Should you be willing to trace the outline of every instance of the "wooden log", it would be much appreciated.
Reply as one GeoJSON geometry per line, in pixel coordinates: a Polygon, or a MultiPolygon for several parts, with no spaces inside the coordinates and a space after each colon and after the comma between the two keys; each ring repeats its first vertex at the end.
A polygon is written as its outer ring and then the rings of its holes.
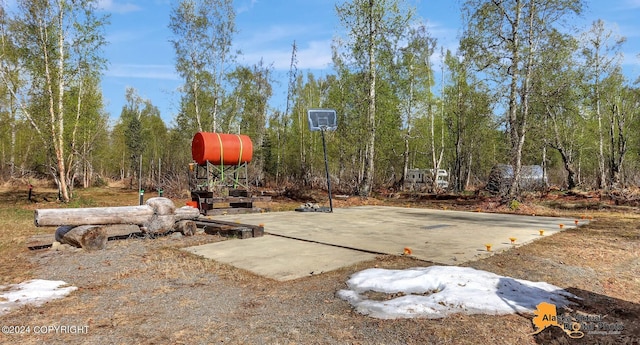
{"type": "Polygon", "coordinates": [[[129,237],[142,234],[139,226],[135,224],[114,224],[110,225],[105,225],[104,227],[106,231],[109,240],[127,238],[129,237]]]}
{"type": "Polygon", "coordinates": [[[189,220],[183,220],[176,222],[173,227],[173,230],[181,233],[185,236],[192,236],[196,234],[197,228],[195,221],[189,220]]]}
{"type": "Polygon", "coordinates": [[[154,214],[149,220],[142,224],[141,229],[143,232],[156,235],[164,234],[172,230],[175,222],[175,218],[174,215],[156,215],[154,214]]]}
{"type": "Polygon", "coordinates": [[[107,233],[104,227],[99,225],[85,225],[81,226],[62,226],[57,229],[55,234],[55,238],[58,242],[71,245],[75,247],[82,248],[88,250],[100,250],[105,248],[108,238],[107,233]]]}
{"type": "MultiPolygon", "coordinates": [[[[134,224],[115,224],[111,225],[102,225],[106,232],[108,240],[122,239],[137,235],[141,235],[142,233],[139,226],[134,224]]],[[[56,242],[55,233],[50,233],[46,234],[40,234],[31,236],[27,241],[27,247],[31,250],[50,248],[55,240],[56,242]]]]}
{"type": "Polygon", "coordinates": [[[157,206],[152,204],[151,206],[157,211],[145,222],[141,226],[143,232],[155,235],[165,234],[173,230],[175,223],[184,220],[197,219],[200,215],[199,210],[195,208],[186,206],[179,209],[170,209],[163,205],[157,206]]]}
{"type": "Polygon", "coordinates": [[[143,231],[152,234],[164,234],[169,232],[173,229],[175,222],[184,219],[190,219],[199,216],[199,210],[192,207],[185,206],[177,211],[172,201],[166,198],[157,197],[149,199],[146,204],[154,210],[154,214],[145,222],[142,225],[143,231]]]}
{"type": "Polygon", "coordinates": [[[81,208],[47,209],[36,209],[34,220],[36,226],[53,226],[72,225],[77,226],[81,225],[96,224],[104,225],[111,224],[131,224],[144,225],[148,222],[151,222],[154,216],[159,217],[165,216],[162,221],[158,221],[161,229],[153,231],[158,232],[163,232],[171,229],[175,221],[186,219],[195,219],[200,215],[198,209],[186,206],[181,208],[176,209],[172,201],[166,198],[152,198],[148,200],[146,205],[135,206],[81,208]]]}
{"type": "Polygon", "coordinates": [[[154,213],[153,209],[146,204],[141,206],[100,207],[92,208],[76,208],[54,209],[36,209],[34,220],[36,226],[52,226],[73,225],[77,226],[91,224],[142,224],[150,218],[154,213]]]}
{"type": "Polygon", "coordinates": [[[180,220],[193,220],[197,219],[200,215],[200,212],[198,208],[196,208],[188,206],[183,206],[183,207],[176,209],[174,214],[177,221],[180,220]]]}
{"type": "Polygon", "coordinates": [[[161,197],[155,197],[147,200],[146,205],[150,206],[154,210],[154,214],[161,215],[169,215],[174,214],[175,210],[175,206],[173,202],[169,199],[161,197]]]}

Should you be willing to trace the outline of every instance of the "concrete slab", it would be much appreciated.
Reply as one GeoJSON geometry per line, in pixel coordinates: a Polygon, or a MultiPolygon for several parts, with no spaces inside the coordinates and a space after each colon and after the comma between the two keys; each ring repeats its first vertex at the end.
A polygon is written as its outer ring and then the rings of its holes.
{"type": "Polygon", "coordinates": [[[563,224],[565,229],[575,227],[574,219],[473,212],[377,206],[361,206],[357,207],[334,209],[334,213],[302,212],[281,212],[215,217],[219,219],[257,225],[263,224],[267,233],[372,252],[388,254],[402,254],[405,247],[411,248],[413,256],[420,259],[450,265],[481,258],[492,254],[486,250],[485,244],[491,244],[494,252],[512,247],[509,237],[517,238],[516,245],[520,245],[540,238],[539,230],[544,230],[544,235],[548,236],[560,231],[559,224],[563,224]]]}
{"type": "Polygon", "coordinates": [[[575,227],[574,219],[549,217],[511,215],[488,213],[375,206],[360,206],[334,209],[334,213],[300,212],[281,212],[219,216],[213,218],[223,220],[264,226],[266,235],[262,238],[227,241],[185,249],[194,253],[239,267],[278,280],[285,280],[308,276],[311,271],[316,272],[326,271],[374,258],[374,253],[398,255],[403,253],[404,248],[410,248],[414,257],[439,264],[452,265],[482,258],[512,247],[510,237],[516,238],[515,245],[521,245],[542,238],[538,230],[544,230],[544,237],[561,231],[559,224],[563,224],[565,229],[575,227]],[[485,244],[491,244],[492,252],[487,251],[485,244]]]}
{"type": "Polygon", "coordinates": [[[326,245],[269,235],[261,237],[239,240],[231,240],[185,248],[186,251],[211,259],[253,272],[258,275],[265,276],[275,280],[284,281],[300,278],[337,269],[364,261],[373,260],[375,255],[358,251],[326,245]]]}

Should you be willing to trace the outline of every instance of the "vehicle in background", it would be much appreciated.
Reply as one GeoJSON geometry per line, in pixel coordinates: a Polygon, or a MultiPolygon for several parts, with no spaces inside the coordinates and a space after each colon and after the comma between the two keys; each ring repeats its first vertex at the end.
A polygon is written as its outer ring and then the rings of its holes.
{"type": "MultiPolygon", "coordinates": [[[[486,187],[486,190],[494,194],[506,194],[511,186],[514,178],[514,171],[513,166],[504,164],[498,164],[493,167],[490,173],[486,187]]],[[[535,191],[544,190],[547,185],[547,177],[545,176],[543,168],[539,165],[523,165],[521,169],[519,185],[519,189],[526,191],[535,191]]]]}
{"type": "MultiPolygon", "coordinates": [[[[429,188],[433,186],[434,169],[408,169],[404,184],[405,188],[414,190],[418,189],[429,188]]],[[[449,184],[448,179],[448,172],[444,169],[438,169],[436,176],[436,180],[437,188],[442,190],[446,190],[449,184]]]]}

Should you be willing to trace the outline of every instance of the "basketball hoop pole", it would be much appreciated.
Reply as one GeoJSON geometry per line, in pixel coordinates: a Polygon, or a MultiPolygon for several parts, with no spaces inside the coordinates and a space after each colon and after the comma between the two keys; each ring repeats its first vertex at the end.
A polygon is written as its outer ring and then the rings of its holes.
{"type": "MultiPolygon", "coordinates": [[[[330,130],[335,130],[337,127],[337,118],[335,110],[331,109],[309,109],[307,112],[309,127],[310,131],[321,131],[323,148],[328,192],[330,208],[329,212],[333,212],[330,176],[329,172],[325,136],[325,131],[330,130]]],[[[327,210],[323,206],[322,210],[327,210]]]]}
{"type": "Polygon", "coordinates": [[[324,154],[324,158],[326,174],[328,191],[330,210],[329,212],[333,212],[332,198],[330,178],[328,165],[327,152],[325,138],[325,132],[326,128],[324,125],[321,129],[323,148],[324,154]]]}

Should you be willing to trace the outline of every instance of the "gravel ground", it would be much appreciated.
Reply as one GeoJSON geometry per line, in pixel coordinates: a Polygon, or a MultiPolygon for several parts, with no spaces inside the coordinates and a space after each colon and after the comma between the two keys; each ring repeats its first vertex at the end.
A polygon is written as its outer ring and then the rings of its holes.
{"type": "Polygon", "coordinates": [[[458,315],[436,320],[420,319],[378,320],[355,313],[347,303],[335,296],[352,273],[371,267],[400,268],[431,265],[405,257],[380,256],[376,260],[319,275],[287,282],[278,282],[181,251],[180,247],[225,240],[220,237],[202,234],[183,238],[129,239],[109,242],[105,250],[92,252],[43,250],[25,253],[25,258],[36,266],[35,277],[42,279],[63,280],[79,288],[66,298],[50,302],[40,307],[24,307],[0,318],[1,325],[88,326],[83,334],[44,334],[0,335],[0,343],[7,344],[346,344],[589,344],[638,344],[640,340],[640,260],[640,230],[631,228],[627,240],[614,241],[607,252],[593,253],[605,241],[612,243],[611,228],[594,222],[590,231],[567,231],[468,265],[517,278],[546,281],[566,288],[583,299],[575,309],[605,315],[626,325],[624,333],[613,336],[594,336],[573,340],[558,330],[547,330],[533,337],[532,315],[489,316],[485,315],[458,315]]]}

